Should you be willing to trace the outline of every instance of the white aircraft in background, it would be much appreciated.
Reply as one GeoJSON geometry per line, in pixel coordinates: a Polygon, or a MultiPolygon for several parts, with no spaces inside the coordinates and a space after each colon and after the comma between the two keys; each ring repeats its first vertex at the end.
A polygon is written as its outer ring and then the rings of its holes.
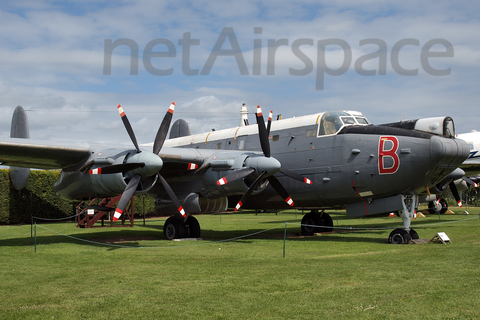
{"type": "Polygon", "coordinates": [[[440,194],[437,200],[429,203],[429,209],[432,214],[437,212],[444,213],[448,210],[448,206],[446,200],[440,197],[444,190],[450,186],[450,189],[457,203],[461,208],[462,202],[458,193],[458,191],[463,191],[467,190],[472,186],[476,188],[480,182],[480,132],[473,130],[470,133],[456,134],[456,138],[466,141],[468,144],[470,149],[470,153],[467,159],[458,167],[465,172],[464,177],[439,185],[435,186],[440,194]]]}

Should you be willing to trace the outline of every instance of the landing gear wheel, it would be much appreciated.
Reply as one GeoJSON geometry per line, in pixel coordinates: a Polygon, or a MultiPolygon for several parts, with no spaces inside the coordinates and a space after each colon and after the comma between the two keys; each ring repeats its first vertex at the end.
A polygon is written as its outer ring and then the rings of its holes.
{"type": "Polygon", "coordinates": [[[311,236],[315,234],[313,233],[319,232],[317,227],[313,227],[316,225],[320,225],[321,223],[320,218],[318,212],[312,210],[312,211],[304,215],[301,222],[301,231],[302,235],[307,236],[311,236]]]}
{"type": "Polygon", "coordinates": [[[409,234],[412,240],[416,240],[419,239],[418,233],[413,229],[410,229],[410,230],[409,234]]]}
{"type": "Polygon", "coordinates": [[[187,233],[185,223],[179,219],[175,216],[171,216],[166,220],[163,228],[163,232],[165,240],[170,240],[182,238],[185,238],[187,233]]]}
{"type": "Polygon", "coordinates": [[[388,238],[388,243],[391,244],[408,244],[409,242],[412,238],[408,232],[403,229],[399,228],[397,228],[391,232],[388,238]]]}
{"type": "Polygon", "coordinates": [[[448,209],[448,205],[445,199],[441,198],[440,200],[439,198],[437,205],[432,201],[428,203],[428,209],[430,214],[439,214],[437,213],[444,214],[448,209]]]}
{"type": "Polygon", "coordinates": [[[325,227],[318,228],[319,230],[318,232],[324,233],[327,232],[332,232],[333,230],[333,221],[330,215],[324,212],[323,214],[319,214],[320,220],[320,225],[325,227]]]}
{"type": "Polygon", "coordinates": [[[201,235],[201,230],[200,225],[197,219],[193,216],[189,215],[186,221],[187,237],[192,238],[199,238],[201,235]]]}

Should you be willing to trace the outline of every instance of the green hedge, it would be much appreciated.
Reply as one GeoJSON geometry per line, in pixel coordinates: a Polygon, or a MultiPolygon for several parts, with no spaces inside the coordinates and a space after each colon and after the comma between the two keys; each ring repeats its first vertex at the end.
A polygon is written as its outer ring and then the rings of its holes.
{"type": "MultiPolygon", "coordinates": [[[[74,215],[79,202],[62,199],[53,191],[53,186],[60,176],[60,171],[51,171],[31,170],[29,179],[24,189],[20,191],[16,190],[10,181],[9,173],[9,169],[0,169],[0,224],[7,224],[30,223],[32,215],[40,218],[55,219],[68,217],[74,215]]],[[[134,196],[134,212],[136,217],[143,215],[144,200],[145,198],[145,211],[148,215],[154,213],[154,199],[144,196],[134,196]]]]}

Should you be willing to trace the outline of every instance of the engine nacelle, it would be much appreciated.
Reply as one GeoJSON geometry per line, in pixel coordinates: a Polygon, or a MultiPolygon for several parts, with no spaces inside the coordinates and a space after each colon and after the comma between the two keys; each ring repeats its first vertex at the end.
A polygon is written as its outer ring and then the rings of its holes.
{"type": "MultiPolygon", "coordinates": [[[[237,153],[213,155],[204,165],[209,167],[204,174],[204,182],[205,186],[201,193],[201,195],[207,198],[212,198],[227,197],[233,195],[242,195],[247,191],[249,187],[265,168],[264,159],[269,159],[269,161],[277,161],[273,158],[265,158],[262,154],[254,153],[245,153],[239,154],[237,153]],[[244,169],[246,168],[253,168],[255,171],[247,177],[221,185],[217,184],[218,180],[234,172],[235,171],[244,169]]],[[[264,179],[251,194],[257,194],[263,190],[268,185],[268,181],[264,179]]]]}
{"type": "MultiPolygon", "coordinates": [[[[88,167],[86,167],[82,171],[63,171],[59,179],[54,186],[54,191],[64,198],[71,199],[84,199],[94,197],[100,197],[100,198],[117,196],[122,194],[126,189],[131,173],[93,174],[88,174],[88,167]]],[[[107,152],[100,154],[88,162],[92,169],[106,165],[119,164],[123,163],[131,152],[125,152],[119,153],[109,156],[107,152]]],[[[136,191],[136,194],[148,192],[155,184],[157,180],[157,174],[142,180],[136,191]]]]}
{"type": "MultiPolygon", "coordinates": [[[[179,198],[185,211],[189,213],[203,213],[208,214],[221,212],[227,210],[228,206],[228,200],[226,197],[222,197],[213,199],[204,197],[196,193],[191,193],[185,196],[180,196],[179,198]]],[[[173,215],[179,213],[170,199],[155,198],[155,208],[157,212],[161,212],[163,214],[169,214],[173,215]]]]}

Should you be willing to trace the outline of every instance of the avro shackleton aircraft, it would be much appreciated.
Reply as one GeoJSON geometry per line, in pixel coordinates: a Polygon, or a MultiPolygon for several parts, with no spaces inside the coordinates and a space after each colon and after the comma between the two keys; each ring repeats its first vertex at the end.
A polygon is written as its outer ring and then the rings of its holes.
{"type": "Polygon", "coordinates": [[[429,189],[448,177],[469,155],[468,144],[462,140],[455,139],[453,120],[449,117],[420,120],[413,129],[394,124],[377,126],[370,124],[360,112],[348,111],[327,112],[271,122],[271,115],[266,126],[260,107],[257,107],[257,125],[243,126],[196,135],[190,135],[188,125],[183,121],[176,121],[169,140],[166,139],[175,104],[173,102],[163,120],[153,144],[153,152],[140,149],[129,121],[120,104],[118,110],[135,148],[117,148],[74,143],[58,143],[12,138],[0,142],[0,160],[3,165],[44,169],[62,168],[62,175],[53,188],[62,197],[79,200],[91,197],[109,197],[122,194],[113,219],[118,219],[134,193],[146,193],[156,198],[159,207],[175,209],[175,214],[165,221],[164,234],[165,239],[200,236],[200,225],[192,213],[220,212],[227,209],[229,196],[239,198],[236,210],[242,206],[260,209],[285,208],[293,207],[311,210],[302,218],[302,233],[308,236],[318,231],[320,226],[334,226],[328,214],[317,210],[327,208],[346,208],[347,216],[360,216],[391,212],[398,212],[403,221],[404,228],[393,230],[389,237],[390,243],[404,243],[419,236],[409,225],[421,198],[429,193],[429,189]]]}

